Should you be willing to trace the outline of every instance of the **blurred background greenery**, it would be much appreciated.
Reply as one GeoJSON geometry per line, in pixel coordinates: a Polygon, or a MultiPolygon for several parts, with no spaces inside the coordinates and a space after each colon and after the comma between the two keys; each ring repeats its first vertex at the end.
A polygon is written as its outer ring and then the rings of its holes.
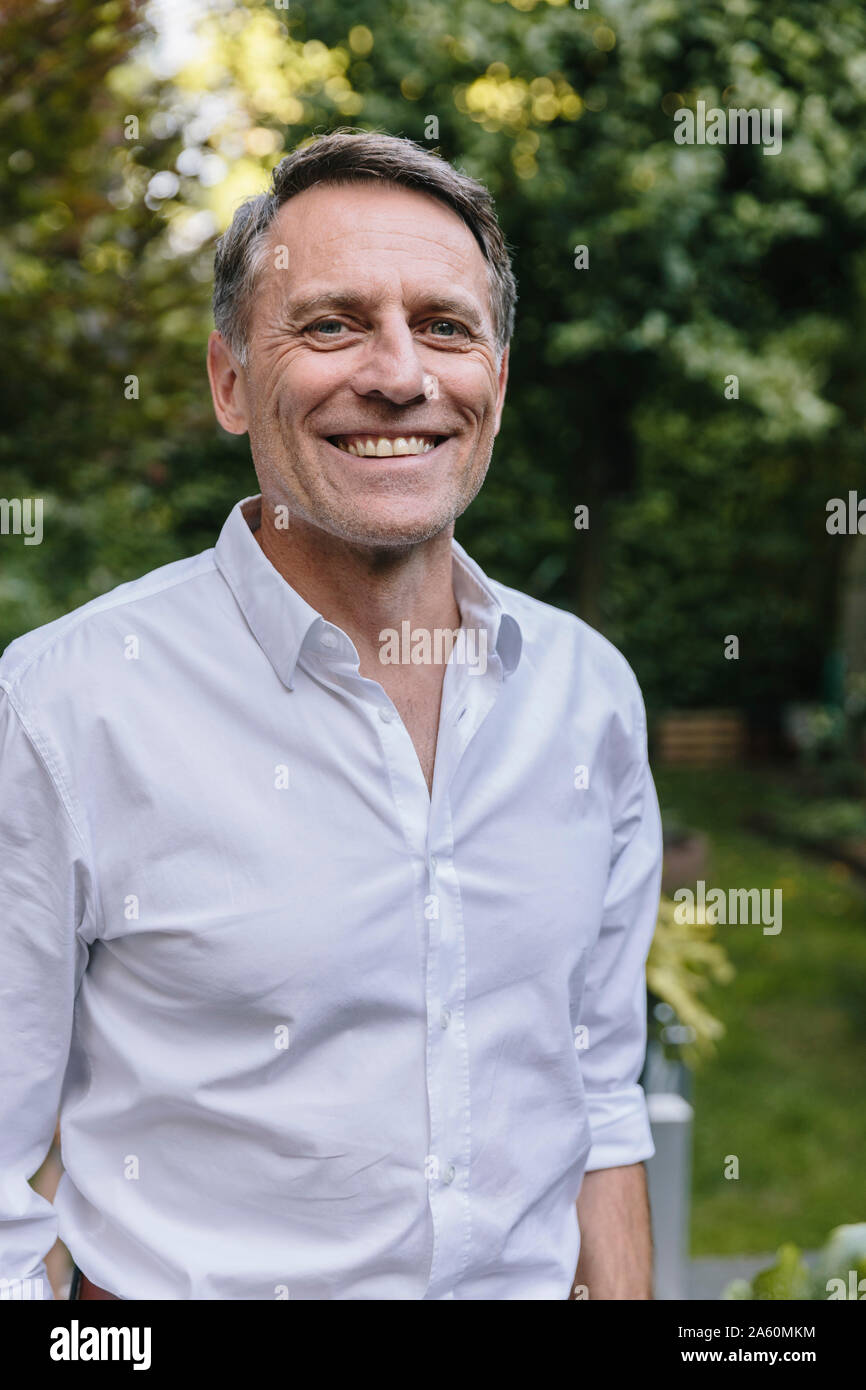
{"type": "Polygon", "coordinates": [[[7,353],[0,381],[0,496],[44,498],[44,543],[0,537],[0,644],[151,568],[210,546],[235,500],[258,490],[246,440],[223,435],[213,418],[204,369],[214,242],[240,199],[264,187],[271,165],[303,138],[342,125],[414,137],[490,186],[514,259],[520,294],[506,415],[485,489],[458,525],[458,538],[493,576],[577,613],[605,632],[632,661],[655,729],[679,712],[724,709],[739,719],[743,738],[725,753],[708,745],[679,768],[660,750],[658,784],[666,820],[708,836],[707,877],[720,884],[785,884],[785,928],[778,938],[734,928],[723,938],[737,978],[713,982],[705,999],[726,1030],[696,1074],[694,1251],[766,1250],[787,1238],[817,1246],[831,1226],[862,1217],[866,974],[863,729],[866,706],[866,537],[828,535],[826,501],[866,487],[863,341],[866,309],[866,10],[850,0],[593,0],[590,8],[549,0],[295,0],[287,7],[262,3],[5,0],[0,29],[0,327],[7,353]],[[783,152],[767,157],[759,146],[678,146],[672,112],[702,99],[709,105],[783,109],[783,152]],[[743,1155],[739,1183],[721,1180],[724,1154],[743,1155]],[[740,659],[724,659],[727,635],[739,636],[740,659]],[[574,529],[577,505],[590,507],[590,528],[574,529]],[[740,379],[737,400],[724,394],[731,373],[740,379]]]}

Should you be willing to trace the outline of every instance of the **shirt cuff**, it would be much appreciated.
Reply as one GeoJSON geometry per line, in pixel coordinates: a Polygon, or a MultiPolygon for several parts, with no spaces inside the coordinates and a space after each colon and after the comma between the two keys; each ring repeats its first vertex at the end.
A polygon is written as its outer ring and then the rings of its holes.
{"type": "Polygon", "coordinates": [[[641,1086],[636,1084],[623,1090],[587,1096],[586,1100],[592,1140],[584,1172],[638,1163],[651,1158],[655,1152],[645,1094],[641,1086]]]}

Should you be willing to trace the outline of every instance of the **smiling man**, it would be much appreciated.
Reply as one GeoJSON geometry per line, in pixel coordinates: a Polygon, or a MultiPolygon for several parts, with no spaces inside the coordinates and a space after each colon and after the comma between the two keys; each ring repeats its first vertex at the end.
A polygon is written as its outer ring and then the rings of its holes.
{"type": "Polygon", "coordinates": [[[276,166],[270,191],[242,205],[218,247],[208,369],[217,418],[227,431],[248,434],[261,492],[233,508],[213,550],[155,571],[12,643],[0,662],[0,921],[3,959],[0,1273],[8,1280],[39,1280],[58,1227],[76,1262],[81,1297],[134,1299],[649,1299],[651,1252],[644,1166],[653,1149],[640,1077],[645,1045],[644,967],[658,906],[662,843],[640,692],[625,659],[580,620],[489,579],[454,539],[454,524],[482,487],[503,413],[516,288],[488,191],[408,139],[340,131],[305,144],[276,166]],[[27,1185],[49,1146],[59,1108],[65,1170],[53,1209],[27,1185]],[[411,633],[410,659],[386,658],[383,633],[411,633]],[[483,670],[460,659],[470,631],[486,652],[483,670]]]}

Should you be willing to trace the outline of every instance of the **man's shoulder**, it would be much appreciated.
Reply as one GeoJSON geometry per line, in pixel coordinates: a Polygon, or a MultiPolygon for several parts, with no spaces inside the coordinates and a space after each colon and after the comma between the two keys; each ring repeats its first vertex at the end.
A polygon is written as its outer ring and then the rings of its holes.
{"type": "Polygon", "coordinates": [[[67,613],[33,629],[10,642],[0,657],[0,684],[11,693],[34,693],[44,680],[56,686],[57,682],[73,683],[77,672],[87,670],[91,677],[96,673],[100,658],[118,650],[128,632],[134,634],[136,625],[147,624],[159,619],[157,611],[167,598],[174,603],[178,587],[203,580],[217,572],[211,548],[198,554],[168,563],[95,597],[67,613]]]}
{"type": "Polygon", "coordinates": [[[627,659],[609,639],[571,611],[557,607],[496,581],[490,580],[490,584],[500,601],[504,612],[510,613],[520,626],[524,652],[528,649],[534,652],[539,660],[545,657],[559,664],[578,664],[582,672],[609,690],[629,698],[641,698],[637,679],[627,659]]]}

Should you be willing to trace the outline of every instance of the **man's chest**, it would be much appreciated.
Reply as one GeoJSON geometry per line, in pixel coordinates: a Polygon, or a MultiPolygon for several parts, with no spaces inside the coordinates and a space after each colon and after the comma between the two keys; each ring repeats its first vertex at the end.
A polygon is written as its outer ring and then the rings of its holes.
{"type": "Polygon", "coordinates": [[[463,958],[469,992],[484,993],[543,973],[567,981],[597,936],[611,850],[609,795],[601,774],[587,786],[575,765],[600,761],[597,731],[569,719],[542,725],[528,707],[509,720],[489,716],[474,695],[445,703],[437,732],[430,704],[414,720],[395,717],[392,699],[305,698],[290,697],[278,708],[250,712],[235,738],[205,691],[194,722],[168,719],[134,739],[110,741],[115,792],[109,808],[93,805],[93,838],[103,917],[99,931],[116,959],[159,997],[209,1007],[242,1003],[289,1015],[310,1000],[362,1001],[371,998],[396,1011],[418,1008],[433,957],[463,958]],[[437,766],[432,797],[421,769],[435,751],[437,766]]]}
{"type": "Polygon", "coordinates": [[[429,793],[432,789],[437,749],[444,671],[434,669],[423,674],[423,678],[410,683],[390,682],[382,685],[394,705],[415,751],[429,793]]]}

